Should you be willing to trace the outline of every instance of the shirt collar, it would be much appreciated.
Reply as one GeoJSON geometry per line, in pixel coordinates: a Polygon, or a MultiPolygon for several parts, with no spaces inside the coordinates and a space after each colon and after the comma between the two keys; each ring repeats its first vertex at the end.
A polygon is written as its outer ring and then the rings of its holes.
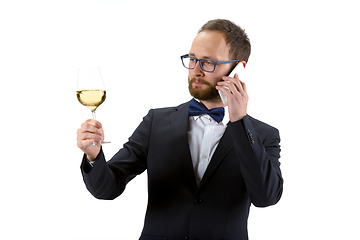
{"type": "Polygon", "coordinates": [[[227,125],[229,122],[230,121],[229,116],[228,106],[224,107],[224,117],[222,121],[223,125],[227,125]]]}

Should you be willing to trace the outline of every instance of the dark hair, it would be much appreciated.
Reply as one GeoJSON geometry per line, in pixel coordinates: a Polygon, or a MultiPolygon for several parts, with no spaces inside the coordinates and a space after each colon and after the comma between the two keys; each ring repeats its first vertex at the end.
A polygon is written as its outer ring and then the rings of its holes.
{"type": "Polygon", "coordinates": [[[251,52],[251,46],[250,41],[247,35],[243,29],[237,25],[230,21],[225,19],[214,19],[216,20],[211,20],[202,26],[198,33],[206,30],[223,32],[226,36],[226,41],[230,47],[229,54],[232,59],[237,60],[248,62],[249,57],[251,52]]]}

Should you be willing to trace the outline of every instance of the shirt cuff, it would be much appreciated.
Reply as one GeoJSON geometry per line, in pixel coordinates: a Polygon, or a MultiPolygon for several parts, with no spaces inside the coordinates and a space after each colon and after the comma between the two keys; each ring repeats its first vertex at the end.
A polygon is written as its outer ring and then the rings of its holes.
{"type": "Polygon", "coordinates": [[[100,157],[100,154],[102,150],[102,148],[101,148],[99,153],[94,160],[95,161],[90,162],[87,158],[85,153],[84,155],[84,159],[85,157],[87,162],[88,162],[91,167],[95,167],[94,166],[96,162],[100,157]]]}

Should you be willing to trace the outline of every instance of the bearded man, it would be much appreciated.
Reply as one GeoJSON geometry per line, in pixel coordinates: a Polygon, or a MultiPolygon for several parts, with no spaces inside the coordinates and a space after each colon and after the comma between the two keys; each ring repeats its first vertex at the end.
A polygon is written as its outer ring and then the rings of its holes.
{"type": "MultiPolygon", "coordinates": [[[[176,107],[163,108],[150,110],[123,148],[107,163],[101,145],[90,145],[102,140],[105,136],[102,124],[94,120],[86,120],[78,131],[77,145],[84,153],[81,169],[86,187],[97,199],[115,199],[123,192],[127,183],[146,170],[148,175],[148,204],[143,229],[139,240],[178,240],[182,239],[205,240],[248,240],[247,223],[250,205],[265,207],[276,204],[280,199],[283,188],[283,181],[280,168],[280,137],[277,129],[251,117],[247,113],[248,96],[246,86],[236,73],[234,78],[227,76],[237,63],[246,66],[250,53],[250,42],[244,30],[231,21],[220,19],[208,21],[202,28],[192,43],[189,53],[181,56],[182,63],[188,70],[189,91],[193,99],[176,107]],[[224,92],[228,100],[227,104],[222,103],[218,91],[224,92]]],[[[96,225],[96,220],[90,226],[96,225]]]]}

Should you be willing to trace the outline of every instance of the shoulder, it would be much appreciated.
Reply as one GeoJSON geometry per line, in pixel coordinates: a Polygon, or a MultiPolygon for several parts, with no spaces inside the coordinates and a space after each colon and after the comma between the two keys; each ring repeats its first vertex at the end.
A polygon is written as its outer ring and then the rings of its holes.
{"type": "Polygon", "coordinates": [[[185,121],[188,117],[188,107],[190,103],[190,100],[189,102],[183,103],[177,106],[170,107],[156,108],[150,109],[148,113],[144,118],[144,122],[145,121],[156,123],[157,126],[163,124],[169,124],[172,118],[173,119],[177,119],[181,121],[185,121]]]}
{"type": "Polygon", "coordinates": [[[154,114],[158,114],[165,115],[163,114],[167,115],[180,110],[187,110],[190,103],[190,101],[183,103],[177,106],[168,107],[158,108],[151,109],[149,112],[152,112],[154,114]]]}
{"type": "Polygon", "coordinates": [[[263,139],[270,135],[279,137],[279,130],[276,128],[268,124],[257,119],[253,117],[248,115],[248,119],[251,123],[254,129],[261,137],[263,139]]]}
{"type": "Polygon", "coordinates": [[[254,128],[256,128],[262,130],[271,130],[275,129],[277,130],[276,128],[268,124],[253,117],[249,115],[248,116],[248,117],[251,123],[253,124],[254,128]]]}

